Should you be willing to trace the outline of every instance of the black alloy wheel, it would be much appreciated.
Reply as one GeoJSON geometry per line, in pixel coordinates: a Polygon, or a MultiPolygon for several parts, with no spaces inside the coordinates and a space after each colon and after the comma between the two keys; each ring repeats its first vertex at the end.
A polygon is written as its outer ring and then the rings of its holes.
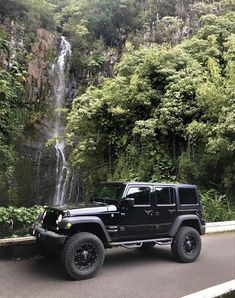
{"type": "Polygon", "coordinates": [[[77,268],[78,268],[82,270],[87,269],[92,266],[93,266],[96,261],[97,257],[97,252],[96,247],[92,244],[84,244],[77,249],[74,255],[74,262],[77,268]]]}
{"type": "Polygon", "coordinates": [[[195,228],[187,226],[181,226],[178,231],[174,237],[172,242],[171,247],[173,255],[177,261],[183,262],[185,263],[194,262],[198,257],[200,253],[201,249],[201,238],[198,232],[195,228]]]}
{"type": "Polygon", "coordinates": [[[71,278],[76,280],[85,279],[93,277],[102,266],[103,264],[105,255],[104,250],[104,246],[102,242],[96,235],[86,232],[82,232],[72,236],[68,239],[64,245],[61,256],[61,261],[64,268],[66,272],[71,278]]]}
{"type": "Polygon", "coordinates": [[[189,256],[193,254],[194,250],[196,249],[196,245],[197,243],[196,238],[192,235],[190,235],[186,237],[184,242],[183,247],[185,254],[189,255],[189,256]]]}

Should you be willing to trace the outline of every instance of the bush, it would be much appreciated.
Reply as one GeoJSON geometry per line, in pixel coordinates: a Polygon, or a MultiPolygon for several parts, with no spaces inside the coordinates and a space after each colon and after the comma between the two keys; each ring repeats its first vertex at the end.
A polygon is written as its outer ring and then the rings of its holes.
{"type": "Polygon", "coordinates": [[[231,212],[228,200],[226,196],[226,195],[218,193],[216,190],[212,189],[202,194],[201,195],[202,199],[202,203],[204,211],[205,218],[207,222],[223,221],[230,220],[231,218],[231,212]]]}
{"type": "Polygon", "coordinates": [[[43,206],[35,206],[28,208],[22,207],[18,208],[16,207],[10,206],[8,207],[0,207],[0,237],[5,237],[17,235],[18,236],[23,236],[27,234],[29,229],[30,224],[34,222],[37,218],[40,213],[43,212],[44,208],[43,206]]]}

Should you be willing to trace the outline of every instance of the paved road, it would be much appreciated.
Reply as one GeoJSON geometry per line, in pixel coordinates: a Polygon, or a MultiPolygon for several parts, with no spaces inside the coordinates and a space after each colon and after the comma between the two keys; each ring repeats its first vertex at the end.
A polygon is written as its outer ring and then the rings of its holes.
{"type": "Polygon", "coordinates": [[[35,259],[14,261],[12,260],[0,260],[0,297],[44,297],[48,298],[52,297],[107,298],[115,298],[119,297],[126,298],[132,297],[139,298],[177,298],[235,278],[235,233],[224,233],[226,234],[207,235],[203,236],[203,249],[200,257],[195,263],[189,264],[183,264],[174,262],[169,247],[157,247],[152,250],[151,253],[145,254],[135,249],[115,248],[107,252],[104,266],[95,278],[89,280],[79,281],[68,281],[60,267],[58,260],[35,259]]]}

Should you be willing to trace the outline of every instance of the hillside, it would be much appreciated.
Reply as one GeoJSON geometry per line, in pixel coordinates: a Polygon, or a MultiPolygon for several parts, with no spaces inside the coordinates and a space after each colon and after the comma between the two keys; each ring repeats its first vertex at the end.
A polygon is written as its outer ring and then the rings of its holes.
{"type": "Polygon", "coordinates": [[[225,194],[233,203],[235,199],[235,111],[235,3],[231,0],[211,1],[177,0],[173,1],[133,0],[38,0],[6,1],[0,0],[0,177],[0,205],[25,205],[54,203],[56,190],[64,191],[64,200],[69,201],[81,200],[91,192],[97,182],[107,180],[133,180],[197,183],[202,191],[213,197],[225,194]],[[56,131],[55,122],[60,126],[56,131]]]}

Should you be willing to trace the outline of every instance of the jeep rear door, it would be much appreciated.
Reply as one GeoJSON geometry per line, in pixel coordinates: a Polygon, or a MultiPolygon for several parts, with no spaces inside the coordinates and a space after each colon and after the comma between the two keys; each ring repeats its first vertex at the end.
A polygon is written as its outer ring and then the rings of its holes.
{"type": "Polygon", "coordinates": [[[175,188],[170,186],[155,186],[154,189],[155,202],[154,203],[154,218],[156,231],[157,235],[167,235],[174,221],[176,214],[176,195],[175,188]]]}

